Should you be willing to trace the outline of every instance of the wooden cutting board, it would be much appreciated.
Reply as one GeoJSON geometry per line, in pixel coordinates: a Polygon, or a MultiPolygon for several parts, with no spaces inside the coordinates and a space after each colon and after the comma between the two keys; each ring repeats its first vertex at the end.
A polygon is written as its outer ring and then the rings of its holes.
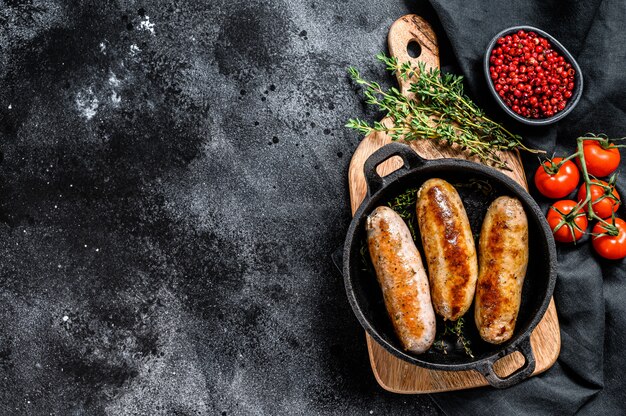
{"type": "MultiPolygon", "coordinates": [[[[430,370],[403,361],[392,355],[366,334],[366,338],[371,366],[377,381],[385,389],[392,392],[409,394],[430,393],[466,389],[488,385],[486,379],[478,372],[473,370],[453,372],[430,370]]],[[[428,67],[439,68],[439,56],[436,36],[428,23],[418,15],[407,15],[397,20],[391,27],[388,36],[389,53],[398,58],[401,63],[409,60],[415,67],[420,60],[428,67]],[[419,56],[413,58],[409,55],[408,48],[412,50],[422,48],[419,56]]],[[[555,363],[560,351],[560,339],[559,324],[553,298],[548,309],[531,336],[531,344],[536,360],[535,375],[545,371],[555,363]]],[[[366,184],[363,172],[363,166],[368,157],[379,148],[392,141],[385,133],[376,132],[366,136],[357,148],[351,160],[348,176],[352,214],[356,211],[366,195],[366,184]]],[[[427,159],[432,159],[452,157],[473,160],[457,149],[428,140],[419,140],[408,143],[419,155],[427,159]]],[[[503,152],[500,157],[506,161],[512,171],[502,171],[527,189],[526,178],[518,152],[503,152]]],[[[524,359],[518,351],[499,360],[495,365],[496,373],[502,377],[510,374],[524,364],[524,359]]],[[[397,157],[389,160],[379,166],[378,171],[381,176],[387,175],[400,167],[403,162],[397,157]]],[[[410,82],[397,78],[403,94],[407,95],[410,82]]],[[[390,123],[390,119],[383,119],[383,123],[390,123]]]]}

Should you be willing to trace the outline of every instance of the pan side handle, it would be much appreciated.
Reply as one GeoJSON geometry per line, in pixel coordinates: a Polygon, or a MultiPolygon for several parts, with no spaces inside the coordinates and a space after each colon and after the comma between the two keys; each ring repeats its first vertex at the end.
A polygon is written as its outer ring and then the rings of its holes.
{"type": "Polygon", "coordinates": [[[477,370],[485,377],[491,386],[502,389],[510,387],[529,377],[535,370],[536,363],[533,351],[531,346],[530,337],[528,337],[511,350],[507,350],[506,353],[492,360],[490,360],[477,366],[477,370]],[[501,377],[497,375],[494,369],[494,365],[496,361],[509,353],[515,352],[518,351],[523,355],[525,361],[524,365],[506,377],[501,377]]]}
{"type": "Polygon", "coordinates": [[[427,161],[421,157],[409,146],[401,143],[393,142],[382,147],[372,154],[366,161],[364,165],[364,173],[367,186],[367,196],[369,197],[407,171],[427,163],[427,161]],[[379,165],[393,156],[398,156],[403,160],[403,164],[400,168],[382,178],[376,170],[379,165]]]}

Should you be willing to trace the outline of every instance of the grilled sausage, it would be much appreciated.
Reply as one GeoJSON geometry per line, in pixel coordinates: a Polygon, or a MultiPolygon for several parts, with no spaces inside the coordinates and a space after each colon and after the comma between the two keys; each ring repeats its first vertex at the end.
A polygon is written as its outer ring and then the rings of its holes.
{"type": "Polygon", "coordinates": [[[428,281],[422,261],[408,228],[401,217],[390,208],[382,206],[375,209],[369,216],[366,223],[367,239],[369,251],[383,295],[386,307],[395,331],[405,350],[418,354],[426,351],[434,341],[436,328],[435,317],[431,302],[428,281]]]}
{"type": "Polygon", "coordinates": [[[483,223],[479,243],[479,274],[475,302],[475,322],[482,339],[490,343],[499,344],[510,339],[513,333],[521,301],[521,294],[528,262],[528,221],[521,202],[514,198],[504,196],[498,198],[490,205],[483,223]]]}
{"type": "Polygon", "coordinates": [[[477,274],[477,263],[475,245],[467,214],[458,193],[452,185],[442,179],[434,178],[425,182],[418,192],[417,215],[422,242],[427,262],[432,299],[435,311],[445,319],[454,321],[464,315],[470,307],[474,296],[477,274]]]}

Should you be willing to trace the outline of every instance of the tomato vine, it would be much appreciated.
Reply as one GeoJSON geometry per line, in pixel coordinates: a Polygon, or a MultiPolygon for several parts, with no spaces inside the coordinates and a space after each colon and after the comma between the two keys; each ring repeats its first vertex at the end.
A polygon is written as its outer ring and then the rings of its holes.
{"type": "Polygon", "coordinates": [[[610,140],[606,135],[596,135],[589,133],[577,139],[577,151],[564,158],[555,158],[551,160],[543,161],[541,165],[547,175],[557,175],[563,166],[570,166],[574,160],[580,168],[584,188],[578,192],[582,196],[567,215],[562,215],[559,223],[553,228],[557,230],[565,225],[570,229],[574,243],[578,238],[574,237],[575,232],[580,232],[579,227],[572,224],[573,219],[585,214],[588,220],[596,220],[601,225],[602,233],[589,233],[595,237],[606,236],[616,237],[620,232],[615,223],[617,207],[609,216],[598,215],[594,205],[603,200],[610,199],[611,205],[615,207],[622,203],[615,189],[616,174],[612,175],[607,182],[602,181],[590,174],[588,167],[588,161],[586,161],[585,148],[590,142],[596,141],[602,149],[613,149],[626,146],[622,144],[615,144],[614,142],[626,139],[622,138],[610,140]],[[602,188],[602,195],[597,199],[593,198],[592,186],[602,188]]]}

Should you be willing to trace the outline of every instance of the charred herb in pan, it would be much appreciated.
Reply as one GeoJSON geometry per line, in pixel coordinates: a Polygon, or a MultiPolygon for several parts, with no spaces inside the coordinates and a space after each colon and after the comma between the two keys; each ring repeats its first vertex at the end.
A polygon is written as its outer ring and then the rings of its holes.
{"type": "Polygon", "coordinates": [[[487,180],[471,178],[467,182],[463,182],[453,183],[454,188],[467,188],[481,192],[485,196],[490,196],[494,191],[492,185],[487,180]]]}
{"type": "Polygon", "coordinates": [[[466,355],[472,358],[474,358],[470,342],[465,335],[464,330],[464,316],[455,321],[446,321],[443,323],[444,329],[438,332],[435,342],[433,344],[433,348],[440,351],[444,354],[448,354],[448,348],[449,342],[446,342],[447,339],[453,339],[456,343],[456,344],[461,346],[466,355]]]}

